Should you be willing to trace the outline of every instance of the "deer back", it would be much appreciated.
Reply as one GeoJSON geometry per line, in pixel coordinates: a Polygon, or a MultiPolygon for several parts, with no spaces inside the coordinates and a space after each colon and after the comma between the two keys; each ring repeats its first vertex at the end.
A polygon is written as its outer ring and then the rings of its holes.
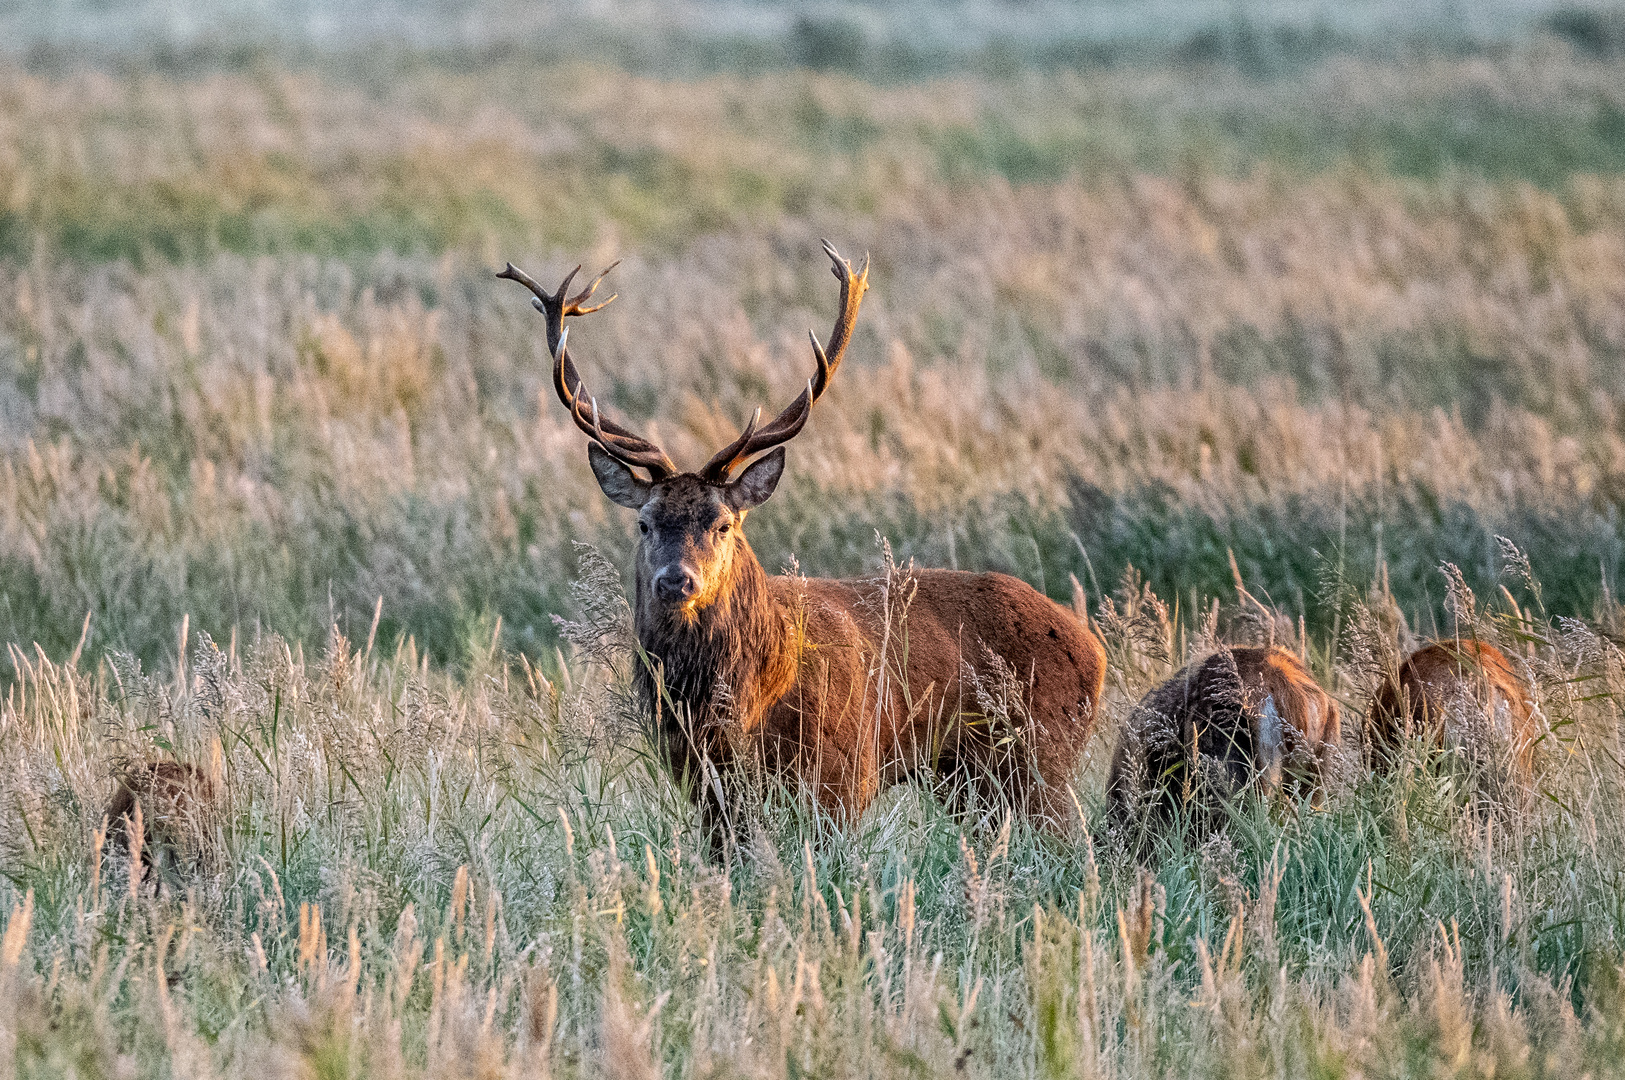
{"type": "Polygon", "coordinates": [[[217,787],[205,771],[191,764],[167,761],[140,762],[124,770],[106,813],[109,844],[128,849],[131,841],[127,831],[139,815],[143,864],[150,864],[161,854],[171,858],[200,855],[211,822],[208,815],[218,800],[217,787]]]}
{"type": "Polygon", "coordinates": [[[1341,733],[1340,710],[1291,651],[1275,648],[1223,648],[1189,665],[1148,693],[1131,711],[1119,740],[1107,786],[1113,817],[1124,823],[1151,814],[1165,816],[1182,805],[1196,812],[1199,822],[1212,823],[1224,804],[1250,787],[1265,793],[1280,789],[1290,774],[1295,794],[1319,793],[1341,733]]]}
{"type": "Polygon", "coordinates": [[[1391,764],[1406,737],[1420,737],[1431,746],[1462,749],[1485,763],[1504,758],[1513,780],[1526,784],[1532,774],[1534,745],[1537,739],[1533,709],[1524,683],[1506,655],[1488,642],[1467,638],[1429,643],[1405,658],[1395,676],[1385,677],[1374,699],[1369,716],[1369,737],[1378,765],[1391,764]]]}
{"type": "Polygon", "coordinates": [[[995,783],[1017,803],[1053,816],[1074,814],[1064,791],[1094,724],[1105,673],[1105,649],[1073,613],[1017,579],[1002,574],[923,570],[892,579],[773,579],[795,629],[788,647],[795,655],[795,682],[762,715],[760,728],[772,760],[815,780],[824,803],[859,811],[881,786],[922,768],[973,784],[995,783]]]}

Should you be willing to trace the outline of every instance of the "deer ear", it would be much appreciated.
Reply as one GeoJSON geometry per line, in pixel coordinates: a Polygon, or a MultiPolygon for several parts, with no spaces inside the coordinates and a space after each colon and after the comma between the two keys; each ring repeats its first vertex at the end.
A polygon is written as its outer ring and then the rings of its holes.
{"type": "Polygon", "coordinates": [[[784,446],[779,446],[768,454],[751,463],[737,479],[729,484],[726,490],[729,503],[735,511],[749,510],[766,501],[773,493],[784,472],[786,456],[784,446]]]}
{"type": "Polygon", "coordinates": [[[602,491],[610,500],[623,507],[640,510],[648,499],[652,489],[651,484],[638,478],[628,466],[612,457],[597,442],[589,442],[588,447],[589,462],[602,491]]]}

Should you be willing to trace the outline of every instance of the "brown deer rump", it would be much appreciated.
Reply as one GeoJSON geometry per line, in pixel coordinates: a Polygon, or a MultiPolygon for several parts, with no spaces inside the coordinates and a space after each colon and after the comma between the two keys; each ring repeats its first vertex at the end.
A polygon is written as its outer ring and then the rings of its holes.
{"type": "Polygon", "coordinates": [[[159,859],[184,861],[199,855],[206,828],[205,816],[216,799],[216,787],[205,772],[192,764],[161,761],[140,762],[124,770],[106,813],[109,843],[116,847],[129,848],[128,827],[134,822],[139,805],[142,836],[142,862],[150,867],[159,859]]]}
{"type": "Polygon", "coordinates": [[[1312,794],[1318,799],[1331,772],[1341,737],[1340,709],[1290,651],[1274,648],[1223,648],[1187,666],[1148,693],[1130,712],[1116,749],[1108,781],[1108,802],[1114,822],[1125,823],[1151,816],[1166,819],[1182,806],[1190,810],[1199,824],[1213,824],[1223,806],[1250,787],[1265,795],[1284,789],[1297,796],[1312,794]]]}
{"type": "MultiPolygon", "coordinates": [[[[843,816],[859,815],[886,786],[928,769],[949,788],[965,784],[1058,827],[1074,814],[1066,787],[1092,729],[1105,675],[1105,654],[1099,641],[1072,613],[1019,580],[1002,574],[927,570],[885,579],[760,578],[769,604],[744,606],[772,614],[752,620],[718,612],[718,624],[742,628],[724,641],[706,639],[711,655],[663,657],[668,671],[677,671],[680,699],[699,724],[671,722],[664,727],[677,770],[696,768],[701,753],[720,763],[743,754],[755,757],[771,771],[807,789],[824,808],[843,816]],[[711,696],[682,676],[686,670],[715,673],[711,696]],[[733,700],[729,686],[766,688],[751,698],[733,700]]],[[[645,642],[651,653],[678,645],[676,635],[664,642],[645,642]]]]}
{"type": "Polygon", "coordinates": [[[1496,646],[1471,638],[1428,643],[1405,659],[1394,676],[1385,677],[1372,703],[1368,727],[1374,762],[1379,768],[1391,768],[1406,737],[1418,737],[1433,748],[1463,750],[1471,762],[1487,769],[1490,776],[1509,780],[1522,791],[1532,783],[1534,746],[1538,738],[1533,711],[1524,683],[1507,657],[1496,646]]]}

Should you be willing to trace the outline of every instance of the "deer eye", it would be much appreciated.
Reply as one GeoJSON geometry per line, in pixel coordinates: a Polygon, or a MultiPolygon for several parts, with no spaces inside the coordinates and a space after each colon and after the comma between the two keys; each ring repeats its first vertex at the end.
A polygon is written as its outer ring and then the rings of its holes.
{"type": "Polygon", "coordinates": [[[729,533],[731,526],[729,522],[722,522],[717,528],[717,532],[719,536],[724,536],[729,533]]]}
{"type": "Polygon", "coordinates": [[[640,520],[638,524],[641,534],[646,535],[650,532],[650,528],[647,522],[640,520]]]}

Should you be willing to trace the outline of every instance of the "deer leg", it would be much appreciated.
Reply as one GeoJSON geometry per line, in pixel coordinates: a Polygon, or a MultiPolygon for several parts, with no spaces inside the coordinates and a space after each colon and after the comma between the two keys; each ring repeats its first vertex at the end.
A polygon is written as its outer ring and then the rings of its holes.
{"type": "Polygon", "coordinates": [[[1058,836],[1069,834],[1078,823],[1077,811],[1067,787],[1069,776],[1066,770],[1055,770],[1052,776],[1035,762],[1016,763],[1001,772],[998,794],[1000,800],[1045,833],[1058,836]]]}
{"type": "Polygon", "coordinates": [[[821,808],[842,823],[856,820],[874,799],[879,787],[879,773],[876,755],[866,739],[858,747],[846,748],[835,740],[820,740],[817,759],[803,762],[808,767],[802,774],[810,783],[821,808]]]}
{"type": "Polygon", "coordinates": [[[1065,714],[1058,717],[1038,712],[1015,739],[1007,738],[995,744],[987,735],[963,740],[963,779],[976,788],[984,803],[1008,808],[1052,836],[1069,836],[1079,825],[1079,810],[1069,786],[1080,758],[1088,727],[1065,714]]]}
{"type": "Polygon", "coordinates": [[[970,787],[964,766],[957,757],[943,754],[930,774],[930,787],[949,815],[957,819],[964,817],[969,810],[970,796],[970,787]]]}
{"type": "MultiPolygon", "coordinates": [[[[737,824],[732,821],[725,802],[709,791],[700,797],[701,828],[708,861],[711,865],[725,866],[729,859],[729,835],[737,833],[737,824]]],[[[737,834],[732,837],[737,841],[737,834]]]]}
{"type": "Polygon", "coordinates": [[[724,862],[728,853],[728,832],[738,827],[732,789],[738,786],[730,783],[732,770],[719,740],[707,738],[705,731],[696,729],[686,716],[680,719],[668,717],[661,727],[657,749],[676,784],[699,809],[701,836],[710,862],[724,862]]]}

